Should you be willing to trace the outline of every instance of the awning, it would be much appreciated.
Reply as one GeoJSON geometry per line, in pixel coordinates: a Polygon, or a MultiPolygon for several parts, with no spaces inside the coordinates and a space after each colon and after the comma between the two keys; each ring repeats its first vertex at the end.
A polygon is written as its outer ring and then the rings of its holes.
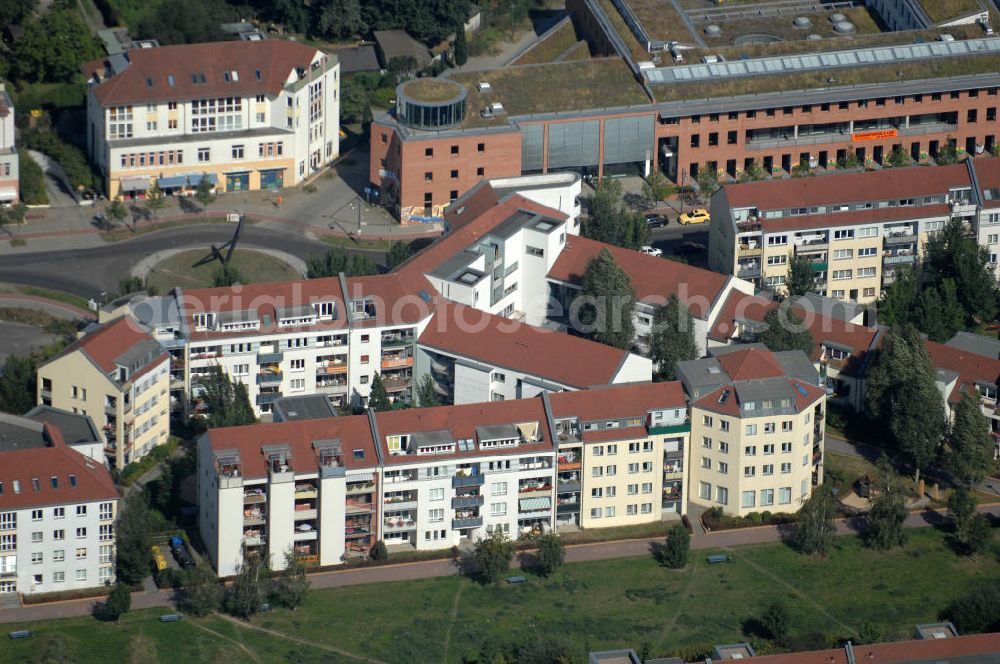
{"type": "Polygon", "coordinates": [[[0,187],[0,201],[11,201],[16,200],[17,196],[17,192],[15,188],[11,187],[0,187]]]}
{"type": "Polygon", "coordinates": [[[145,191],[150,186],[150,181],[148,177],[136,177],[132,178],[121,178],[121,189],[126,192],[145,191]]]}
{"type": "Polygon", "coordinates": [[[551,508],[551,501],[550,497],[532,497],[530,498],[523,498],[519,500],[519,509],[522,511],[527,511],[546,510],[551,508]]]}
{"type": "Polygon", "coordinates": [[[370,483],[374,481],[374,474],[370,472],[356,472],[352,473],[346,473],[346,482],[366,482],[370,483]]]}
{"type": "Polygon", "coordinates": [[[162,189],[183,187],[187,185],[188,179],[188,175],[173,175],[175,176],[162,177],[157,179],[158,186],[162,189]]]}
{"type": "Polygon", "coordinates": [[[217,176],[213,173],[200,173],[188,175],[188,179],[189,185],[195,187],[201,182],[201,180],[206,178],[212,185],[216,185],[218,181],[217,176]]]}

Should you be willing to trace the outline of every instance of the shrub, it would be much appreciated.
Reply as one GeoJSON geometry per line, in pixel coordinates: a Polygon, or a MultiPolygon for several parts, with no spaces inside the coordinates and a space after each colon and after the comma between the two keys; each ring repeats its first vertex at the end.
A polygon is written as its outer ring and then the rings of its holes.
{"type": "Polygon", "coordinates": [[[375,543],[370,552],[370,556],[372,560],[381,561],[386,561],[390,557],[384,540],[380,540],[375,543]]]}
{"type": "Polygon", "coordinates": [[[942,613],[942,619],[950,620],[962,634],[991,632],[1000,630],[1000,586],[975,589],[968,594],[953,601],[942,613]]]}
{"type": "Polygon", "coordinates": [[[25,147],[39,151],[54,159],[64,170],[71,186],[75,188],[86,188],[94,186],[95,182],[93,173],[84,154],[80,149],[61,140],[55,132],[35,129],[24,132],[22,136],[22,142],[25,147]]]}
{"type": "Polygon", "coordinates": [[[21,198],[27,205],[41,205],[48,204],[49,200],[44,185],[44,175],[42,169],[30,156],[26,150],[19,150],[19,185],[21,198]]]}
{"type": "Polygon", "coordinates": [[[750,523],[754,525],[760,525],[764,522],[761,513],[755,512],[751,512],[744,517],[750,523]]]}
{"type": "Polygon", "coordinates": [[[683,524],[675,524],[668,531],[665,544],[658,554],[659,562],[664,565],[673,569],[680,569],[687,565],[690,549],[690,534],[683,524]]]}

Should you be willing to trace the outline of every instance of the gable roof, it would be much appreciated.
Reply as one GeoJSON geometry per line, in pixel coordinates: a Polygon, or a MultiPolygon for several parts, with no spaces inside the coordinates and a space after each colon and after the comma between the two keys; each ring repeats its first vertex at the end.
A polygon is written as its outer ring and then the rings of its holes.
{"type": "Polygon", "coordinates": [[[610,251],[616,262],[628,275],[639,300],[663,300],[671,295],[677,295],[680,301],[688,306],[691,315],[703,319],[707,317],[712,305],[724,290],[728,281],[728,276],[667,259],[646,255],[640,252],[615,246],[578,236],[567,236],[566,244],[548,273],[549,278],[577,286],[581,284],[583,275],[589,262],[598,256],[603,249],[610,251]]]}
{"type": "Polygon", "coordinates": [[[927,664],[945,662],[952,664],[990,664],[999,660],[995,657],[980,657],[976,655],[997,655],[1000,651],[1000,633],[990,633],[943,639],[913,640],[899,642],[852,646],[850,657],[846,647],[817,651],[780,654],[750,657],[744,660],[748,664],[852,664],[856,662],[868,664],[927,664]]]}
{"type": "Polygon", "coordinates": [[[779,377],[786,374],[772,352],[754,347],[723,354],[718,360],[720,365],[732,381],[739,381],[779,377]]]}
{"type": "MultiPolygon", "coordinates": [[[[185,100],[224,96],[253,96],[261,94],[273,97],[281,91],[293,70],[302,68],[308,76],[311,62],[318,52],[316,48],[284,40],[268,40],[258,41],[228,41],[129,49],[126,54],[130,66],[96,86],[95,97],[101,106],[185,100]],[[238,80],[225,81],[224,72],[236,71],[238,80]],[[204,75],[204,83],[194,83],[193,76],[204,75]]],[[[86,63],[81,67],[88,77],[104,68],[103,59],[86,63]]]]}
{"type": "Polygon", "coordinates": [[[490,314],[467,306],[446,301],[439,297],[435,314],[419,338],[420,345],[464,357],[470,357],[487,364],[539,377],[561,385],[577,388],[608,384],[613,380],[628,356],[628,352],[582,338],[490,314]]]}
{"type": "Polygon", "coordinates": [[[115,372],[119,365],[129,367],[132,380],[141,375],[148,369],[168,359],[168,354],[160,345],[129,316],[122,316],[89,332],[66,347],[46,364],[79,350],[98,368],[107,375],[115,372]],[[130,365],[139,365],[139,369],[133,369],[130,365]]]}
{"type": "Polygon", "coordinates": [[[388,66],[391,60],[398,57],[412,57],[416,60],[418,67],[422,67],[432,59],[428,49],[404,30],[399,29],[391,30],[374,31],[373,36],[383,57],[383,65],[388,66]]]}
{"type": "Polygon", "coordinates": [[[678,380],[658,383],[644,383],[614,386],[596,386],[587,390],[553,393],[548,395],[554,417],[577,417],[585,421],[592,420],[645,415],[649,410],[687,407],[682,385],[678,380]]]}
{"type": "Polygon", "coordinates": [[[948,345],[926,340],[925,347],[930,357],[933,367],[937,369],[945,369],[956,372],[958,376],[955,387],[948,400],[954,403],[960,401],[963,393],[968,392],[974,395],[976,382],[992,385],[1000,384],[1000,360],[980,355],[970,351],[948,345]]]}

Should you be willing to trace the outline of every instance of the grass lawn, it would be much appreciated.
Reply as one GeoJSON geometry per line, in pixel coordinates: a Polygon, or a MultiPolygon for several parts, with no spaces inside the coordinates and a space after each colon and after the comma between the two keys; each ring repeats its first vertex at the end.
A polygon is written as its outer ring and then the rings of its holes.
{"type": "Polygon", "coordinates": [[[770,601],[781,598],[791,611],[791,638],[845,639],[871,621],[890,639],[907,637],[917,623],[934,621],[948,602],[1000,576],[997,556],[957,557],[945,544],[941,532],[928,528],[913,530],[907,547],[883,554],[863,548],[856,536],[840,537],[827,560],[803,557],[780,543],[731,549],[731,563],[709,566],[704,558],[713,551],[698,552],[684,571],[669,571],[645,557],[566,565],[548,580],[532,576],[521,586],[483,587],[466,578],[452,577],[322,590],[310,593],[306,605],[295,612],[277,610],[255,617],[252,625],[293,637],[294,641],[215,617],[162,625],[157,620],[158,610],[129,613],[120,627],[83,618],[25,624],[37,637],[8,643],[0,652],[0,664],[40,661],[104,662],[209,661],[219,664],[230,662],[334,662],[364,659],[381,662],[457,662],[477,656],[484,643],[518,644],[542,635],[565,637],[583,651],[648,644],[653,655],[696,651],[720,643],[746,640],[742,624],[770,601]]]}
{"type": "MultiPolygon", "coordinates": [[[[197,267],[191,267],[208,253],[204,250],[187,250],[171,256],[165,259],[152,268],[147,277],[148,284],[156,288],[158,293],[165,293],[177,286],[187,289],[213,286],[213,274],[220,264],[216,261],[197,267]]],[[[302,276],[287,264],[276,258],[264,253],[246,249],[237,249],[230,262],[242,276],[246,283],[263,283],[298,279],[302,276]]]]}
{"type": "Polygon", "coordinates": [[[538,64],[551,62],[576,44],[578,40],[575,29],[571,21],[566,21],[543,40],[539,42],[515,61],[516,65],[538,64]]]}
{"type": "Polygon", "coordinates": [[[84,310],[89,310],[89,306],[86,299],[72,294],[45,288],[21,285],[11,285],[13,286],[0,288],[0,292],[12,292],[44,298],[66,303],[84,310]]]}

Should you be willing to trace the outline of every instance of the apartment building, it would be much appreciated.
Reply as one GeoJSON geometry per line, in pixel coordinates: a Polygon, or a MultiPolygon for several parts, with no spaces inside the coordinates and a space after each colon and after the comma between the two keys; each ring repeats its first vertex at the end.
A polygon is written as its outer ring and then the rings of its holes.
{"type": "Polygon", "coordinates": [[[0,82],[0,205],[16,203],[19,198],[19,161],[15,138],[15,109],[4,83],[0,82]]]}
{"type": "Polygon", "coordinates": [[[499,529],[515,538],[549,531],[561,525],[604,527],[660,520],[665,514],[684,512],[687,427],[685,398],[678,383],[647,384],[630,386],[608,386],[580,392],[544,393],[534,398],[332,417],[318,404],[284,400],[297,414],[285,421],[208,431],[199,441],[199,527],[213,563],[222,576],[234,574],[246,553],[263,554],[279,570],[289,549],[311,562],[326,565],[366,551],[379,538],[389,545],[423,550],[449,548],[499,529]],[[620,474],[606,467],[620,461],[620,474]]]}
{"type": "Polygon", "coordinates": [[[621,526],[658,521],[668,514],[686,514],[688,485],[685,479],[690,429],[686,400],[680,383],[674,381],[571,392],[554,393],[546,397],[551,404],[557,447],[556,517],[558,525],[573,525],[587,528],[621,526]]]}
{"type": "Polygon", "coordinates": [[[82,68],[88,80],[87,103],[87,150],[104,177],[107,196],[141,197],[155,181],[166,194],[187,195],[206,177],[218,193],[294,186],[328,165],[339,153],[339,65],[336,58],[312,47],[284,40],[271,39],[132,48],[104,59],[85,63],[82,68]]]}
{"type": "Polygon", "coordinates": [[[921,256],[929,236],[944,227],[952,217],[961,219],[973,234],[979,233],[985,246],[990,246],[995,261],[1000,227],[982,223],[979,202],[983,197],[977,184],[978,173],[991,173],[1000,168],[1000,158],[981,158],[947,166],[904,168],[788,180],[774,180],[728,185],[719,190],[712,198],[712,217],[709,246],[709,266],[715,270],[750,280],[756,287],[783,292],[790,262],[798,258],[808,258],[816,275],[816,293],[836,299],[864,303],[874,302],[894,279],[897,267],[914,265],[921,256]]]}
{"type": "Polygon", "coordinates": [[[0,413],[0,597],[78,590],[97,587],[114,582],[114,522],[117,512],[118,494],[107,468],[70,448],[64,441],[59,427],[52,423],[0,413]]]}
{"type": "Polygon", "coordinates": [[[150,334],[145,331],[130,317],[124,316],[88,331],[84,335],[37,369],[37,403],[89,416],[97,423],[103,435],[108,463],[118,469],[145,456],[153,447],[166,443],[169,435],[170,395],[170,356],[150,334]]]}
{"type": "Polygon", "coordinates": [[[443,402],[456,404],[528,398],[542,393],[585,389],[592,386],[651,381],[652,365],[650,358],[547,328],[532,326],[458,304],[440,302],[418,341],[415,368],[418,384],[426,374],[431,376],[443,402]]]}
{"type": "Polygon", "coordinates": [[[795,512],[811,494],[813,486],[823,482],[824,421],[826,404],[826,392],[817,386],[818,376],[810,360],[800,351],[773,353],[760,345],[740,346],[713,349],[710,357],[678,363],[678,374],[690,401],[691,433],[690,471],[691,501],[705,507],[721,507],[726,514],[743,516],[752,512],[795,512]]]}
{"type": "Polygon", "coordinates": [[[368,551],[379,535],[377,512],[379,454],[366,416],[353,416],[208,430],[198,442],[199,529],[210,559],[221,577],[237,574],[246,555],[258,555],[278,571],[285,568],[286,554],[296,555],[309,564],[338,565],[347,553],[368,551]]]}

